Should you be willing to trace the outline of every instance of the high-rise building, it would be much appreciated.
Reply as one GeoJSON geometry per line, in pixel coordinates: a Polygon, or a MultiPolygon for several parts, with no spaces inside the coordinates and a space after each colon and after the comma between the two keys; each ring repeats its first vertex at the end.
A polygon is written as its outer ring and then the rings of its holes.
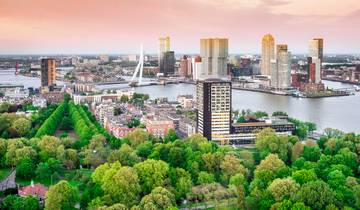
{"type": "Polygon", "coordinates": [[[200,40],[200,53],[202,65],[201,72],[201,79],[214,78],[220,78],[224,79],[228,77],[227,67],[228,47],[228,39],[224,38],[207,38],[200,40]]]}
{"type": "Polygon", "coordinates": [[[187,76],[191,75],[191,61],[185,54],[180,61],[179,75],[183,77],[189,77],[187,76]]]}
{"type": "Polygon", "coordinates": [[[164,53],[163,52],[163,56],[161,60],[160,67],[160,73],[163,73],[164,77],[165,76],[173,75],[175,72],[175,56],[174,51],[168,51],[164,53]]]}
{"type": "Polygon", "coordinates": [[[275,41],[272,35],[270,34],[266,34],[262,39],[262,46],[261,65],[261,74],[270,76],[271,74],[271,61],[275,59],[275,41]]]}
{"type": "Polygon", "coordinates": [[[197,131],[209,140],[216,141],[222,141],[228,138],[231,131],[231,82],[218,79],[208,79],[204,80],[199,80],[196,87],[197,101],[197,131]]]}
{"type": "Polygon", "coordinates": [[[166,36],[168,37],[160,37],[159,40],[158,58],[158,62],[159,66],[161,65],[161,61],[164,55],[164,53],[170,51],[170,37],[166,36]]]}
{"type": "Polygon", "coordinates": [[[320,59],[322,63],[323,59],[323,38],[315,38],[309,41],[309,57],[316,57],[320,59]]]}
{"type": "Polygon", "coordinates": [[[287,45],[286,48],[280,48],[277,55],[277,87],[281,89],[288,88],[291,86],[291,54],[287,49],[287,45]]]}
{"type": "Polygon", "coordinates": [[[200,78],[201,74],[201,68],[202,64],[201,61],[201,57],[199,56],[195,56],[197,57],[192,58],[192,72],[193,80],[196,81],[200,78]]]}
{"type": "Polygon", "coordinates": [[[323,39],[321,38],[315,38],[309,41],[309,57],[312,59],[308,59],[308,64],[309,74],[310,72],[310,68],[312,64],[315,64],[315,81],[310,81],[310,73],[309,76],[309,82],[320,83],[321,81],[322,62],[323,60],[323,39]]]}
{"type": "Polygon", "coordinates": [[[271,86],[281,89],[287,88],[291,86],[291,55],[289,51],[288,53],[288,49],[287,45],[282,44],[276,46],[276,59],[271,60],[270,64],[271,74],[271,86]]]}
{"type": "Polygon", "coordinates": [[[48,88],[56,85],[55,80],[56,82],[56,63],[55,59],[51,58],[41,59],[41,87],[44,88],[48,88]]]}

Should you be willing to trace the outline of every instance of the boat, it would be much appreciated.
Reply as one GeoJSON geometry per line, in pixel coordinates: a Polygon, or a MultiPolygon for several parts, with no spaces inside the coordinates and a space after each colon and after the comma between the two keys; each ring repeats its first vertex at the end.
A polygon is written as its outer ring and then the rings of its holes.
{"type": "Polygon", "coordinates": [[[360,91],[360,87],[356,85],[354,85],[354,87],[355,91],[359,92],[360,91]]]}

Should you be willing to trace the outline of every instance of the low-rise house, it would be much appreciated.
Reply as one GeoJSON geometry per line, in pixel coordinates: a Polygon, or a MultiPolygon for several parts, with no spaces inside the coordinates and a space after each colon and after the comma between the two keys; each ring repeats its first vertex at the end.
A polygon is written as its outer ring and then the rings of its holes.
{"type": "Polygon", "coordinates": [[[19,188],[18,192],[19,196],[24,197],[30,196],[30,195],[35,197],[38,198],[40,205],[44,206],[45,198],[45,196],[48,190],[48,188],[43,185],[38,183],[39,184],[33,184],[33,183],[29,186],[27,186],[19,188]]]}

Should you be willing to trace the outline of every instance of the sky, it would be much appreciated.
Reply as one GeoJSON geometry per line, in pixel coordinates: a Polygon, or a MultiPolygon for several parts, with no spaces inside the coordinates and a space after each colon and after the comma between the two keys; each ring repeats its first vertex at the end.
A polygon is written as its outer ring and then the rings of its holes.
{"type": "Polygon", "coordinates": [[[216,37],[229,38],[229,53],[260,53],[262,36],[267,33],[273,34],[277,44],[288,44],[288,49],[294,53],[306,53],[309,40],[316,37],[324,37],[324,53],[360,53],[360,0],[354,0],[186,0],[0,0],[0,54],[91,54],[106,53],[110,54],[127,53],[137,53],[143,43],[146,53],[157,53],[158,38],[162,36],[171,36],[171,49],[178,53],[199,53],[199,38],[216,37]]]}

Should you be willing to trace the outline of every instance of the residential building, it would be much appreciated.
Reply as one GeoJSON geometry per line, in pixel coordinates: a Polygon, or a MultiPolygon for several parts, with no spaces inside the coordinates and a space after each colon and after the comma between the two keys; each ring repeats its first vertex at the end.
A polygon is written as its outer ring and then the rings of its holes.
{"type": "Polygon", "coordinates": [[[194,81],[196,81],[200,78],[201,74],[201,68],[202,64],[201,61],[201,57],[199,56],[195,56],[197,57],[192,58],[192,77],[194,81]]]}
{"type": "Polygon", "coordinates": [[[43,206],[44,206],[45,198],[45,196],[48,190],[48,188],[41,184],[34,184],[32,182],[30,186],[20,187],[18,191],[18,195],[22,197],[33,196],[38,199],[40,205],[43,206]]]}
{"type": "Polygon", "coordinates": [[[162,119],[153,115],[147,115],[144,120],[147,132],[148,132],[156,137],[160,138],[164,138],[167,134],[169,129],[174,129],[174,124],[172,120],[162,119]]]}

